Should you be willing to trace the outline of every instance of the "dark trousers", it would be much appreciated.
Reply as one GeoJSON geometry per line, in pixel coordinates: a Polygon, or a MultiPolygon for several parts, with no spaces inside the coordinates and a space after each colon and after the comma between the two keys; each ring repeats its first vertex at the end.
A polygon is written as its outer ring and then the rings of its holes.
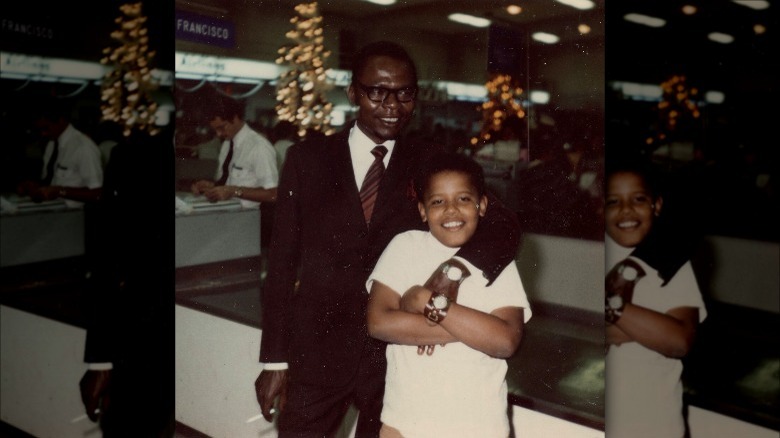
{"type": "Polygon", "coordinates": [[[350,405],[354,403],[359,412],[355,438],[377,438],[381,427],[380,419],[385,379],[385,363],[377,364],[376,358],[364,358],[361,362],[356,378],[344,387],[337,387],[321,385],[304,385],[289,381],[287,405],[278,418],[279,438],[316,438],[331,437],[339,428],[350,405]]]}

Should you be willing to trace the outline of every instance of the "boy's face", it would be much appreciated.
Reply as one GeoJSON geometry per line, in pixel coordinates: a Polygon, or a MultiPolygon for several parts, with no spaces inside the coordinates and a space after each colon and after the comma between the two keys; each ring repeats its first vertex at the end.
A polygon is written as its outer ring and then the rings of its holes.
{"type": "Polygon", "coordinates": [[[458,172],[446,171],[435,174],[431,177],[422,201],[418,203],[418,208],[423,221],[428,223],[430,231],[438,241],[449,247],[460,247],[472,237],[476,230],[479,218],[485,214],[488,199],[484,196],[480,197],[472,184],[468,175],[458,172]]]}
{"type": "Polygon", "coordinates": [[[661,197],[654,199],[641,176],[631,172],[617,172],[610,177],[607,185],[605,211],[606,233],[622,247],[635,247],[646,237],[650,230],[655,216],[661,213],[662,202],[661,197]]]}

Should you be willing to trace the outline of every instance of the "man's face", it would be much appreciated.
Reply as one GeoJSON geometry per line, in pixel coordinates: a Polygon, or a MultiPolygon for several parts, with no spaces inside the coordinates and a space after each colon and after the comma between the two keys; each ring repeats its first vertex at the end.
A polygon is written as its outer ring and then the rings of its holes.
{"type": "Polygon", "coordinates": [[[243,124],[243,122],[235,116],[232,120],[225,120],[218,116],[209,122],[212,129],[216,132],[217,136],[223,140],[229,140],[233,138],[241,128],[243,124]]]}
{"type": "Polygon", "coordinates": [[[35,126],[42,137],[53,140],[58,138],[67,126],[68,122],[64,119],[61,118],[52,120],[48,118],[40,118],[35,121],[35,126]]]}
{"type": "Polygon", "coordinates": [[[407,64],[399,60],[383,56],[376,56],[371,58],[364,69],[348,88],[348,96],[351,103],[359,107],[356,121],[358,128],[377,144],[382,143],[387,140],[397,139],[401,131],[408,123],[413,113],[415,102],[414,98],[405,102],[401,101],[416,95],[409,90],[416,90],[416,84],[412,73],[407,64]],[[379,87],[391,90],[383,100],[379,101],[371,100],[369,96],[371,87],[379,87]]]}

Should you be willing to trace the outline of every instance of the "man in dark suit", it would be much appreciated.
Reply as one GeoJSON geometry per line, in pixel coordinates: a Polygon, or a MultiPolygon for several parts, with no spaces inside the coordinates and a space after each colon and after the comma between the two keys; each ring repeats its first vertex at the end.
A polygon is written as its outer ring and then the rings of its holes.
{"type": "MultiPolygon", "coordinates": [[[[338,134],[293,145],[288,151],[280,181],[268,271],[262,297],[262,338],[260,360],[265,367],[255,383],[262,414],[271,422],[276,398],[280,437],[329,437],[338,427],[351,402],[360,410],[356,437],[378,436],[386,365],[384,344],[367,336],[365,313],[368,296],[364,283],[387,244],[397,233],[422,226],[410,182],[416,166],[441,148],[430,144],[413,144],[400,138],[400,133],[412,117],[418,84],[415,65],[405,50],[393,43],[381,42],[369,44],[356,54],[348,94],[351,103],[358,106],[356,124],[338,134]],[[363,211],[359,188],[364,184],[364,177],[374,161],[381,161],[385,167],[372,213],[363,211]],[[376,157],[371,150],[382,144],[388,153],[376,157]]],[[[455,255],[481,269],[491,283],[509,262],[513,262],[520,240],[515,216],[492,198],[492,206],[476,236],[455,255]]]]}
{"type": "Polygon", "coordinates": [[[159,212],[168,212],[173,191],[160,190],[171,185],[171,172],[173,168],[172,133],[165,131],[157,136],[135,133],[131,137],[122,139],[112,150],[100,200],[87,206],[87,227],[90,238],[87,242],[90,276],[84,298],[84,309],[87,332],[84,359],[89,365],[79,384],[83,404],[90,419],[100,423],[104,438],[168,437],[173,435],[174,416],[173,253],[174,217],[159,212]]]}

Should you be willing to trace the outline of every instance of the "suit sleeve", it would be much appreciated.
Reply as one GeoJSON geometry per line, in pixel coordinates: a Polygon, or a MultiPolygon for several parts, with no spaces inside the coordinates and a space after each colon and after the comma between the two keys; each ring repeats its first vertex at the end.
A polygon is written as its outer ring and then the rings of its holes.
{"type": "Polygon", "coordinates": [[[261,296],[262,332],[260,362],[268,363],[288,362],[289,334],[288,325],[290,317],[291,304],[300,258],[300,225],[301,217],[299,205],[301,201],[300,184],[300,147],[294,146],[289,149],[279,185],[269,257],[268,273],[261,296]]]}
{"type": "Polygon", "coordinates": [[[488,192],[488,205],[485,216],[481,219],[475,235],[457,252],[456,256],[461,257],[483,271],[483,275],[488,279],[488,285],[492,284],[507,265],[515,259],[520,243],[520,230],[516,214],[507,208],[493,195],[488,192]]]}

